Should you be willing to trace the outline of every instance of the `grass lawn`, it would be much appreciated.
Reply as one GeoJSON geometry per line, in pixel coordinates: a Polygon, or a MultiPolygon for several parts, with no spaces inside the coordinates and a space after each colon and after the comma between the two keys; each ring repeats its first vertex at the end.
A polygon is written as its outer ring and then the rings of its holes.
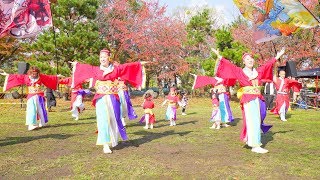
{"type": "MultiPolygon", "coordinates": [[[[157,99],[155,111],[157,122],[153,130],[146,130],[136,121],[127,121],[127,132],[130,140],[121,143],[113,149],[113,154],[104,154],[101,146],[96,146],[96,128],[95,111],[90,102],[86,102],[87,108],[78,121],[72,120],[68,107],[70,103],[58,99],[58,106],[49,115],[49,126],[29,132],[25,124],[25,111],[18,105],[0,105],[0,179],[299,179],[320,179],[320,111],[299,109],[291,111],[287,116],[288,122],[281,122],[278,117],[269,113],[265,122],[274,125],[270,132],[262,136],[264,147],[270,151],[266,154],[260,154],[252,153],[250,149],[241,142],[239,137],[242,124],[241,113],[238,103],[230,102],[236,119],[231,127],[214,130],[208,128],[212,125],[208,120],[211,114],[211,100],[207,98],[191,98],[187,110],[188,116],[178,115],[177,126],[169,128],[169,122],[164,120],[165,108],[160,106],[162,99],[157,99]]],[[[137,114],[142,117],[141,98],[134,98],[133,102],[137,114]]]]}

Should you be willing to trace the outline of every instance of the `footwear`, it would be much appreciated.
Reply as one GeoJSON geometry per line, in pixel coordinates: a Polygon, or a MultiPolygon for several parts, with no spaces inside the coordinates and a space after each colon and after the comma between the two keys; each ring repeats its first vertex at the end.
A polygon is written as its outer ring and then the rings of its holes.
{"type": "Polygon", "coordinates": [[[170,120],[170,126],[173,126],[173,120],[170,120]]]}
{"type": "Polygon", "coordinates": [[[284,119],[282,120],[280,120],[284,122],[288,120],[284,119]]]}
{"type": "Polygon", "coordinates": [[[251,151],[256,153],[260,153],[263,154],[268,152],[269,151],[265,149],[260,147],[253,147],[251,151]]]}
{"type": "Polygon", "coordinates": [[[81,109],[80,107],[80,112],[78,113],[82,113],[85,109],[86,108],[81,109]]]}
{"type": "Polygon", "coordinates": [[[47,125],[46,124],[39,123],[39,127],[43,127],[47,125]]]}
{"type": "Polygon", "coordinates": [[[35,129],[39,126],[33,125],[28,125],[28,130],[30,131],[35,129]]]}
{"type": "Polygon", "coordinates": [[[220,129],[221,128],[219,124],[216,128],[216,129],[220,129]]]}
{"type": "Polygon", "coordinates": [[[142,128],[147,129],[148,129],[148,126],[145,126],[142,128]]]}
{"type": "Polygon", "coordinates": [[[229,127],[231,125],[225,124],[224,123],[223,127],[229,127]]]}
{"type": "Polygon", "coordinates": [[[121,118],[121,121],[124,127],[126,126],[125,119],[126,118],[121,118]]]}
{"type": "Polygon", "coordinates": [[[182,113],[182,115],[185,115],[183,116],[188,115],[186,113],[182,113]]]}
{"type": "Polygon", "coordinates": [[[216,128],[216,124],[215,123],[209,128],[211,129],[215,129],[216,128]]]}
{"type": "Polygon", "coordinates": [[[150,129],[153,129],[153,124],[151,124],[150,127],[150,129]]]}
{"type": "Polygon", "coordinates": [[[103,152],[107,154],[111,154],[112,152],[109,147],[108,145],[104,145],[103,152]]]}
{"type": "Polygon", "coordinates": [[[79,117],[75,117],[75,120],[78,121],[79,119],[79,117]]]}
{"type": "Polygon", "coordinates": [[[174,120],[173,122],[173,126],[176,126],[176,122],[174,120]]]}

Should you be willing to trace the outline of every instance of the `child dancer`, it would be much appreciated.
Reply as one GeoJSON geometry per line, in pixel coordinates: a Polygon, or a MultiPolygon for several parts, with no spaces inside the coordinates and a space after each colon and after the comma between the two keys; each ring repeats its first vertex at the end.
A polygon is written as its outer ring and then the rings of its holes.
{"type": "MultiPolygon", "coordinates": [[[[72,87],[71,99],[71,103],[70,107],[73,119],[74,117],[76,121],[77,120],[79,119],[79,114],[83,112],[85,109],[85,107],[83,101],[83,97],[88,94],[90,94],[90,92],[89,90],[85,90],[82,88],[82,84],[80,84],[73,88],[72,87]]],[[[62,79],[59,80],[59,84],[64,84],[68,86],[71,86],[72,82],[72,78],[70,77],[62,79]]]]}
{"type": "Polygon", "coordinates": [[[212,104],[213,108],[212,113],[210,120],[210,122],[213,122],[213,125],[209,128],[212,129],[220,129],[221,119],[221,115],[219,107],[219,98],[217,92],[214,92],[212,89],[212,104]]]}
{"type": "Polygon", "coordinates": [[[170,126],[176,126],[176,112],[178,107],[179,97],[177,95],[176,90],[173,86],[171,89],[170,87],[170,92],[166,99],[162,104],[163,107],[168,101],[168,105],[166,113],[166,119],[169,120],[170,120],[170,126]]]}
{"type": "Polygon", "coordinates": [[[28,71],[27,75],[23,74],[8,74],[4,72],[0,73],[2,75],[6,76],[3,92],[17,86],[22,85],[26,85],[28,88],[27,104],[26,117],[26,125],[28,125],[28,129],[29,131],[33,130],[38,127],[44,127],[48,122],[48,116],[47,111],[45,106],[44,87],[46,87],[55,90],[57,89],[58,79],[58,75],[50,75],[40,74],[40,70],[37,67],[33,66],[28,71]],[[37,125],[37,120],[39,120],[39,125],[37,125]]]}
{"type": "MultiPolygon", "coordinates": [[[[221,123],[223,127],[229,127],[228,123],[233,122],[234,120],[234,119],[231,108],[230,107],[230,100],[228,92],[226,90],[226,86],[222,83],[217,85],[214,88],[214,92],[217,92],[217,94],[219,101],[219,107],[221,115],[221,123]]],[[[234,80],[229,80],[229,83],[232,82],[231,84],[237,82],[234,80]]],[[[227,84],[227,82],[225,81],[223,82],[227,84]]]]}
{"type": "MultiPolygon", "coordinates": [[[[280,70],[279,72],[279,76],[278,78],[275,71],[275,74],[273,80],[276,86],[277,91],[276,100],[276,105],[271,111],[272,113],[277,114],[280,116],[280,120],[285,122],[286,120],[287,122],[286,117],[285,117],[289,107],[290,100],[289,95],[289,91],[292,85],[293,86],[294,84],[298,84],[298,81],[291,79],[285,78],[285,74],[286,74],[285,70],[280,70]]],[[[276,71],[276,67],[275,70],[276,71]]]]}
{"type": "Polygon", "coordinates": [[[148,129],[150,124],[150,129],[153,129],[153,126],[156,120],[155,121],[155,116],[152,110],[154,108],[154,104],[152,100],[152,96],[151,93],[147,92],[144,97],[144,101],[142,106],[144,110],[145,115],[141,118],[140,122],[141,124],[144,120],[145,121],[145,125],[144,129],[148,129]]]}
{"type": "Polygon", "coordinates": [[[199,88],[210,84],[210,85],[214,86],[213,90],[216,94],[218,99],[219,104],[218,104],[220,116],[221,124],[225,127],[229,127],[230,125],[226,124],[233,121],[234,119],[230,106],[229,102],[230,100],[228,92],[226,91],[226,87],[235,85],[236,81],[236,79],[224,79],[217,77],[202,76],[198,76],[194,74],[190,74],[193,75],[195,79],[194,82],[193,89],[199,88]]]}
{"type": "Polygon", "coordinates": [[[188,100],[187,93],[185,92],[181,92],[182,97],[180,102],[182,109],[182,115],[187,115],[185,112],[187,104],[188,104],[188,100]]]}
{"type": "Polygon", "coordinates": [[[136,119],[137,117],[137,116],[133,108],[132,101],[131,103],[130,96],[128,90],[128,88],[125,82],[126,81],[119,80],[118,89],[118,93],[120,101],[121,107],[120,105],[121,116],[121,120],[123,124],[123,126],[126,126],[125,119],[126,118],[128,118],[130,120],[136,119]]]}
{"type": "Polygon", "coordinates": [[[47,105],[47,109],[50,113],[52,111],[51,107],[56,107],[56,101],[55,97],[53,93],[53,90],[49,88],[46,88],[46,93],[47,105]]]}

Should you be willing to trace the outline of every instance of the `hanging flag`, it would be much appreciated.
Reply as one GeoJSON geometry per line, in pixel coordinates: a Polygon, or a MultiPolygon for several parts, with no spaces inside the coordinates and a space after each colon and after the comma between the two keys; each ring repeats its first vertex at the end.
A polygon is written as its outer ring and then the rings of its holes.
{"type": "Polygon", "coordinates": [[[52,19],[49,0],[0,0],[0,37],[7,36],[5,35],[10,35],[17,38],[24,38],[31,37],[36,35],[45,28],[52,26],[52,19]]]}
{"type": "Polygon", "coordinates": [[[319,21],[297,0],[233,0],[236,5],[239,9],[242,15],[247,19],[252,22],[255,30],[254,35],[254,39],[256,43],[259,43],[271,40],[281,36],[286,36],[290,35],[295,32],[300,28],[311,28],[319,25],[319,21]]]}

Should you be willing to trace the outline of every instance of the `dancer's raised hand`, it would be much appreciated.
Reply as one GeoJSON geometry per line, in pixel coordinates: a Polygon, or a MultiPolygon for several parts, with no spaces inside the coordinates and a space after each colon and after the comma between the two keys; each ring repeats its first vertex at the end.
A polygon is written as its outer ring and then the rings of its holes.
{"type": "Polygon", "coordinates": [[[61,78],[66,77],[60,74],[57,75],[58,78],[61,78]]]}
{"type": "Polygon", "coordinates": [[[214,77],[217,81],[216,85],[217,84],[218,84],[224,81],[223,80],[223,79],[219,77],[214,77]]]}
{"type": "Polygon", "coordinates": [[[196,77],[196,74],[190,73],[188,73],[194,77],[196,77]]]}
{"type": "Polygon", "coordinates": [[[218,57],[218,59],[221,59],[222,57],[220,54],[219,50],[212,48],[211,49],[218,57]]]}
{"type": "Polygon", "coordinates": [[[140,61],[141,65],[145,65],[151,62],[144,61],[140,61]]]}
{"type": "Polygon", "coordinates": [[[9,74],[4,71],[5,70],[0,69],[0,75],[6,76],[7,75],[9,74]]]}
{"type": "Polygon", "coordinates": [[[68,61],[68,63],[69,63],[73,66],[74,66],[79,62],[75,61],[68,61]]]}
{"type": "Polygon", "coordinates": [[[277,54],[275,58],[278,60],[285,52],[285,47],[283,47],[277,54]]]}

